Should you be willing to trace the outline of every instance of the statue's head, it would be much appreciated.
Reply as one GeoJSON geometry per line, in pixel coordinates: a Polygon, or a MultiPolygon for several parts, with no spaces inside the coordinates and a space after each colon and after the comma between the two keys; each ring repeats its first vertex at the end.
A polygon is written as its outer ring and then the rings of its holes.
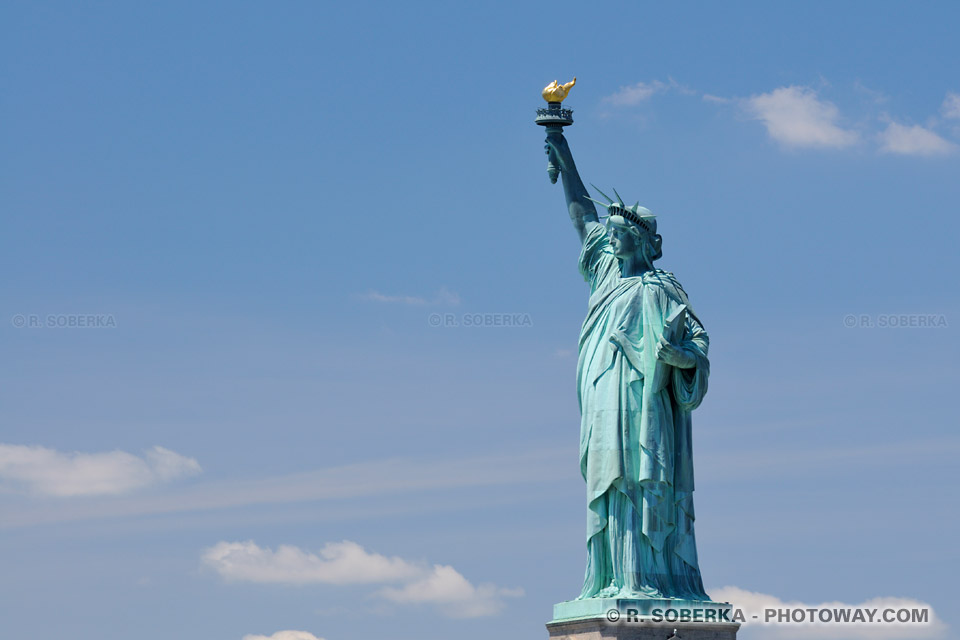
{"type": "Polygon", "coordinates": [[[622,260],[632,257],[635,253],[640,252],[645,262],[652,268],[652,262],[662,257],[662,238],[657,232],[656,218],[651,211],[639,205],[639,201],[634,206],[626,206],[614,188],[616,200],[612,199],[594,186],[595,189],[610,202],[606,203],[589,199],[605,207],[608,213],[607,226],[611,236],[611,246],[616,256],[622,260]]]}

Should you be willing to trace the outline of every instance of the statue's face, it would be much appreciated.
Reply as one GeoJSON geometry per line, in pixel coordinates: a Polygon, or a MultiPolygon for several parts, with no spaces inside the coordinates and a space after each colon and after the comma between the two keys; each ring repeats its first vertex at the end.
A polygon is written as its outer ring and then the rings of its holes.
{"type": "Polygon", "coordinates": [[[636,235],[630,232],[628,228],[616,225],[612,225],[609,230],[610,244],[615,256],[620,259],[628,259],[634,255],[640,248],[636,235]]]}

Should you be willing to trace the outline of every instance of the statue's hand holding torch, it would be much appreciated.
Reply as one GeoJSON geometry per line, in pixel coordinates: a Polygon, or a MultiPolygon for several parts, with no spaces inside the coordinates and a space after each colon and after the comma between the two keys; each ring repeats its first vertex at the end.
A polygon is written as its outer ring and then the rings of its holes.
{"type": "Polygon", "coordinates": [[[570,157],[570,151],[567,142],[562,133],[562,127],[547,127],[547,137],[545,141],[545,152],[548,158],[547,172],[551,183],[556,184],[559,175],[568,165],[566,159],[570,157]]]}

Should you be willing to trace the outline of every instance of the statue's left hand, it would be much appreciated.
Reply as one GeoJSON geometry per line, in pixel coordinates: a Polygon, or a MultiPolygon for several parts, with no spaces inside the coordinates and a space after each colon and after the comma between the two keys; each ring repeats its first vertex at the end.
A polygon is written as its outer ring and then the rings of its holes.
{"type": "Polygon", "coordinates": [[[668,365],[684,369],[693,368],[696,364],[696,357],[686,349],[671,344],[661,338],[657,346],[656,353],[657,360],[663,362],[668,365]]]}
{"type": "Polygon", "coordinates": [[[572,158],[569,146],[562,132],[554,131],[549,131],[545,143],[545,152],[552,162],[553,160],[561,170],[566,170],[572,158]]]}

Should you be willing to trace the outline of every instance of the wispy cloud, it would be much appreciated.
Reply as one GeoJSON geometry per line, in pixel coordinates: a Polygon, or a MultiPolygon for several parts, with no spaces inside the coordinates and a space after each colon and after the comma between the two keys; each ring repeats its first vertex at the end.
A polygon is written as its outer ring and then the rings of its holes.
{"type": "Polygon", "coordinates": [[[9,491],[19,491],[41,495],[67,497],[123,494],[149,486],[200,473],[202,468],[196,460],[159,446],[146,451],[143,457],[120,451],[96,453],[62,452],[40,446],[32,446],[0,444],[0,485],[9,491]]]}
{"type": "Polygon", "coordinates": [[[666,90],[668,85],[660,81],[656,80],[650,83],[640,82],[633,85],[620,87],[618,91],[611,95],[604,97],[603,101],[614,106],[635,106],[649,99],[655,94],[666,90]]]}
{"type": "Polygon", "coordinates": [[[851,146],[859,140],[857,132],[843,128],[838,124],[840,117],[839,109],[832,103],[820,99],[813,89],[800,86],[790,86],[776,89],[772,92],[752,96],[743,101],[744,107],[751,116],[763,122],[770,137],[787,147],[806,148],[841,148],[851,146]]]}
{"type": "Polygon", "coordinates": [[[460,304],[460,298],[458,294],[442,287],[432,298],[428,298],[420,296],[385,294],[374,290],[355,296],[361,300],[382,303],[412,305],[441,305],[454,306],[460,304]]]}
{"type": "Polygon", "coordinates": [[[891,121],[887,124],[887,128],[877,136],[880,141],[880,150],[885,153],[926,156],[946,155],[955,152],[958,146],[944,139],[931,130],[918,125],[906,126],[891,121]]]}
{"type": "Polygon", "coordinates": [[[306,631],[290,630],[284,630],[278,631],[269,636],[264,635],[248,634],[243,637],[243,640],[325,640],[306,631]]]}
{"type": "Polygon", "coordinates": [[[941,107],[941,113],[945,118],[956,119],[960,119],[960,94],[952,92],[948,92],[944,101],[941,107]]]}
{"type": "Polygon", "coordinates": [[[809,604],[796,601],[785,601],[771,595],[749,591],[731,586],[711,590],[714,600],[731,603],[743,611],[745,618],[742,634],[746,640],[748,630],[763,631],[759,637],[779,640],[816,638],[822,640],[915,640],[944,637],[948,627],[937,617],[930,604],[909,598],[887,597],[874,598],[854,605],[837,601],[809,604]],[[816,623],[764,622],[766,609],[817,610],[828,610],[832,616],[835,610],[878,610],[877,616],[881,616],[884,609],[902,610],[927,609],[929,617],[928,623],[865,622],[820,622],[818,613],[816,623]]]}
{"type": "Polygon", "coordinates": [[[427,459],[383,459],[279,476],[194,484],[158,495],[92,498],[78,503],[40,503],[5,505],[0,511],[0,529],[4,528],[93,519],[211,511],[269,504],[289,504],[318,501],[336,501],[340,505],[345,497],[353,499],[403,495],[415,495],[425,491],[434,491],[441,486],[453,491],[466,487],[517,486],[534,486],[553,483],[569,476],[561,461],[569,460],[570,452],[566,447],[534,451],[483,456],[427,459]]]}
{"type": "Polygon", "coordinates": [[[425,604],[437,606],[440,613],[449,617],[476,617],[494,615],[504,607],[503,598],[523,596],[523,590],[502,588],[492,584],[474,585],[449,565],[428,565],[366,551],[361,545],[350,541],[326,544],[317,554],[304,551],[295,546],[281,545],[276,551],[260,547],[251,541],[241,542],[220,542],[202,553],[202,562],[227,580],[259,583],[308,584],[381,584],[400,583],[400,586],[386,586],[372,594],[388,601],[403,604],[425,604]]]}
{"type": "Polygon", "coordinates": [[[853,88],[857,91],[867,96],[871,102],[878,105],[886,103],[890,98],[882,92],[868,87],[858,80],[854,83],[853,88]]]}
{"type": "Polygon", "coordinates": [[[388,295],[375,291],[371,291],[366,293],[357,295],[358,299],[375,302],[407,304],[412,305],[422,305],[426,304],[426,299],[421,297],[402,295],[388,295]]]}
{"type": "Polygon", "coordinates": [[[228,581],[293,584],[358,584],[391,582],[415,578],[423,574],[422,568],[409,563],[398,557],[387,557],[379,554],[369,553],[356,543],[348,541],[327,544],[316,554],[305,552],[295,546],[281,545],[275,551],[268,548],[261,548],[252,541],[240,542],[227,542],[223,541],[203,551],[202,562],[228,581]]]}
{"type": "Polygon", "coordinates": [[[709,94],[705,94],[701,97],[703,101],[708,102],[719,104],[728,104],[736,101],[733,99],[715,95],[709,94]]]}
{"type": "Polygon", "coordinates": [[[603,98],[601,102],[617,107],[626,107],[639,105],[659,93],[670,91],[675,91],[685,95],[692,95],[696,92],[671,78],[666,83],[658,80],[650,82],[639,82],[633,85],[622,86],[614,93],[603,98]]]}

